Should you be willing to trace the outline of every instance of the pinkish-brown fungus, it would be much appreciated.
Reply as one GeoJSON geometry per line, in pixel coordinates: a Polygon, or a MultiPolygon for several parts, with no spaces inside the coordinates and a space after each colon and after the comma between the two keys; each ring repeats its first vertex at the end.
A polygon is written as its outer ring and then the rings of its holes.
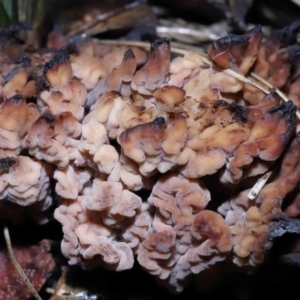
{"type": "Polygon", "coordinates": [[[56,165],[60,168],[63,168],[67,166],[70,160],[74,160],[80,156],[77,147],[79,140],[77,140],[81,133],[81,127],[70,112],[62,113],[58,115],[51,114],[50,112],[45,112],[31,126],[25,139],[26,146],[30,154],[41,160],[45,160],[56,165]]]}
{"type": "MultiPolygon", "coordinates": [[[[296,132],[296,106],[300,107],[300,65],[299,46],[296,41],[300,25],[299,21],[266,37],[258,26],[242,35],[229,34],[207,47],[212,66],[208,65],[200,54],[190,52],[172,59],[169,38],[164,38],[153,41],[149,53],[136,47],[104,45],[84,36],[74,36],[61,50],[30,48],[16,39],[15,32],[24,28],[20,25],[3,29],[0,34],[0,218],[8,218],[17,224],[28,216],[41,224],[49,220],[53,203],[59,202],[53,216],[62,224],[63,235],[61,250],[71,264],[78,264],[87,269],[98,265],[117,271],[132,269],[136,257],[140,265],[173,293],[181,293],[193,276],[225,260],[239,266],[256,267],[265,261],[274,240],[274,232],[285,212],[291,218],[299,217],[300,139],[296,132]],[[229,76],[228,68],[260,84],[260,78],[254,79],[253,71],[286,94],[291,100],[284,104],[280,96],[272,88],[267,96],[262,89],[245,83],[236,76],[229,76]],[[257,179],[268,171],[272,173],[268,181],[252,200],[248,196],[257,179]]],[[[54,42],[53,33],[48,45],[61,46],[68,40],[58,34],[59,41],[54,42]]]]}
{"type": "Polygon", "coordinates": [[[170,41],[166,38],[161,38],[163,39],[156,40],[152,43],[148,60],[146,64],[142,68],[136,72],[131,84],[132,89],[135,90],[141,94],[147,95],[151,95],[156,89],[160,88],[165,81],[165,77],[170,65],[170,41]]]}
{"type": "Polygon", "coordinates": [[[214,212],[204,210],[210,199],[208,191],[201,182],[195,179],[186,179],[175,173],[171,173],[162,177],[154,187],[148,202],[156,208],[153,224],[153,228],[154,232],[149,234],[143,242],[138,250],[138,260],[142,267],[152,274],[157,276],[162,284],[166,286],[173,292],[178,292],[182,291],[188,281],[189,275],[198,273],[209,265],[226,258],[232,247],[230,229],[221,216],[214,212]],[[209,262],[207,259],[208,256],[213,259],[209,262]]]}
{"type": "Polygon", "coordinates": [[[163,174],[178,164],[179,155],[185,144],[187,137],[187,126],[185,117],[182,115],[177,115],[171,123],[167,125],[164,118],[160,117],[155,119],[153,122],[135,126],[121,133],[118,138],[118,141],[122,147],[124,154],[140,165],[139,170],[145,176],[150,176],[158,170],[163,174]]]}
{"type": "Polygon", "coordinates": [[[263,37],[260,26],[257,26],[242,36],[238,35],[229,34],[213,43],[208,49],[208,53],[211,59],[218,67],[224,68],[230,68],[242,74],[246,74],[255,62],[258,53],[259,47],[263,37]]]}
{"type": "Polygon", "coordinates": [[[299,154],[298,148],[300,139],[299,134],[293,140],[287,151],[284,155],[282,160],[280,169],[269,183],[264,186],[255,200],[249,200],[248,196],[249,190],[245,190],[233,196],[219,207],[219,212],[226,217],[224,221],[229,225],[233,239],[234,251],[235,257],[234,262],[238,265],[245,265],[256,266],[260,264],[264,261],[266,252],[273,245],[268,241],[268,237],[272,229],[272,224],[277,221],[282,212],[281,208],[284,200],[289,194],[297,189],[300,181],[299,154]]]}
{"type": "Polygon", "coordinates": [[[0,106],[0,147],[1,147],[0,151],[1,157],[9,155],[17,155],[21,152],[23,140],[28,130],[31,125],[38,117],[38,112],[37,108],[34,103],[28,105],[21,95],[16,95],[11,98],[4,101],[0,106]]]}
{"type": "Polygon", "coordinates": [[[234,152],[233,158],[230,159],[226,166],[226,169],[221,178],[221,182],[226,183],[235,183],[241,179],[243,173],[242,169],[250,165],[255,157],[257,157],[262,160],[269,161],[274,161],[281,155],[292,136],[295,130],[296,124],[296,118],[295,116],[296,108],[290,100],[286,105],[280,104],[272,108],[260,118],[255,123],[247,140],[240,145],[234,152]]]}

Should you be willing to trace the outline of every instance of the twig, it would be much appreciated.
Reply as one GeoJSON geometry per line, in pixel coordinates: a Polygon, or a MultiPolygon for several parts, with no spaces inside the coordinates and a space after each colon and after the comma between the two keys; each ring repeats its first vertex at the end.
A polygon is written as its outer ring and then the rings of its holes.
{"type": "Polygon", "coordinates": [[[177,27],[163,26],[156,26],[156,32],[158,36],[177,36],[184,37],[187,41],[191,43],[200,42],[210,42],[214,41],[220,37],[213,33],[210,33],[210,35],[206,34],[203,34],[202,30],[185,27],[181,27],[175,26],[177,27]]]}
{"type": "MultiPolygon", "coordinates": [[[[151,45],[147,42],[135,41],[128,40],[130,41],[124,40],[102,40],[94,39],[95,42],[99,44],[110,45],[116,46],[120,46],[137,47],[142,48],[146,50],[150,50],[151,45]]],[[[172,52],[175,53],[183,55],[187,53],[188,51],[178,48],[176,48],[172,47],[172,52]]]]}
{"type": "Polygon", "coordinates": [[[13,253],[10,237],[8,228],[5,225],[4,230],[4,235],[6,243],[9,256],[10,259],[14,265],[19,274],[20,275],[27,286],[28,288],[37,300],[42,300],[42,299],[37,292],[24,272],[22,268],[16,259],[13,253]]]}
{"type": "Polygon", "coordinates": [[[250,200],[254,200],[257,196],[266,183],[270,176],[271,176],[272,172],[273,171],[269,171],[266,173],[261,177],[260,177],[256,183],[250,191],[247,196],[250,200]]]}

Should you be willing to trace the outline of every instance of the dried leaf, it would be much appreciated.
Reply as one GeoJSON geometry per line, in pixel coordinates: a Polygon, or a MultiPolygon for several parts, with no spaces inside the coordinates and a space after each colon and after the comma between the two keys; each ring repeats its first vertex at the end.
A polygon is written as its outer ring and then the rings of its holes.
{"type": "MultiPolygon", "coordinates": [[[[32,284],[37,291],[39,291],[45,282],[50,276],[55,264],[51,254],[49,252],[50,248],[50,244],[48,240],[43,240],[39,246],[22,246],[14,247],[13,252],[16,259],[32,284]]],[[[1,277],[0,285],[0,300],[11,299],[9,300],[29,299],[33,296],[31,293],[10,259],[6,249],[2,249],[0,252],[0,279],[1,277]]]]}

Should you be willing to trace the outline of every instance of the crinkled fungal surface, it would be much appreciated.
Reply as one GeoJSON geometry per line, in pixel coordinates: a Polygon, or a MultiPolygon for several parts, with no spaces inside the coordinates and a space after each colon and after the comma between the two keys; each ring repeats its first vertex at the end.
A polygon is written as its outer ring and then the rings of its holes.
{"type": "Polygon", "coordinates": [[[58,53],[45,65],[43,72],[44,77],[49,86],[49,89],[39,92],[37,102],[40,108],[49,107],[53,113],[56,114],[62,113],[67,111],[72,113],[76,120],[82,120],[84,113],[84,106],[87,100],[87,90],[85,85],[81,81],[74,77],[70,61],[65,49],[63,49],[58,53]]]}
{"type": "Polygon", "coordinates": [[[151,95],[156,89],[160,88],[165,81],[166,74],[169,68],[170,62],[170,43],[168,38],[163,38],[154,41],[151,45],[151,47],[148,60],[144,66],[136,72],[133,78],[131,85],[132,89],[138,92],[143,95],[151,95]]]}
{"type": "MultiPolygon", "coordinates": [[[[298,189],[300,178],[300,168],[299,151],[300,135],[298,134],[293,140],[287,151],[284,155],[281,162],[280,168],[276,173],[271,181],[263,187],[255,200],[251,200],[247,197],[249,190],[243,191],[235,195],[230,199],[221,205],[218,210],[225,218],[226,223],[229,225],[233,237],[234,251],[235,257],[234,262],[239,265],[248,265],[255,266],[261,264],[265,258],[265,254],[272,244],[268,239],[274,225],[282,214],[282,203],[288,199],[289,194],[298,189]]],[[[294,210],[297,205],[297,198],[285,208],[286,212],[292,215],[294,210]]]]}
{"type": "Polygon", "coordinates": [[[296,123],[296,115],[295,117],[296,108],[290,100],[286,105],[280,104],[272,108],[256,121],[247,140],[240,144],[234,152],[232,158],[230,158],[226,166],[226,170],[220,179],[222,183],[236,183],[236,181],[240,180],[243,174],[242,170],[251,164],[256,157],[262,160],[269,161],[274,161],[279,158],[295,131],[296,123]]]}
{"type": "Polygon", "coordinates": [[[0,176],[2,177],[1,184],[1,194],[0,198],[17,203],[20,205],[26,206],[38,201],[45,200],[49,195],[50,191],[49,187],[50,183],[50,178],[52,175],[52,167],[44,162],[34,160],[26,156],[19,156],[15,157],[8,157],[1,159],[1,165],[3,165],[2,171],[0,176]]]}
{"type": "Polygon", "coordinates": [[[213,43],[208,49],[208,53],[212,61],[216,63],[219,67],[224,68],[230,68],[243,74],[246,74],[252,66],[255,61],[258,54],[260,44],[263,38],[263,34],[261,30],[261,26],[258,25],[254,28],[242,36],[239,35],[229,34],[213,43]]]}
{"type": "Polygon", "coordinates": [[[104,125],[110,139],[116,139],[124,130],[140,124],[146,123],[154,120],[158,113],[157,106],[150,99],[145,99],[140,96],[135,100],[130,97],[124,97],[119,92],[111,91],[101,95],[91,108],[89,114],[83,119],[83,124],[88,123],[93,116],[97,121],[104,125]]]}
{"type": "Polygon", "coordinates": [[[0,106],[0,143],[1,147],[0,151],[1,157],[8,155],[18,155],[22,148],[22,142],[28,130],[31,125],[38,117],[39,113],[37,108],[35,104],[31,103],[27,104],[24,98],[21,95],[17,94],[12,97],[2,102],[0,106]]]}
{"type": "Polygon", "coordinates": [[[122,184],[118,182],[108,182],[98,179],[94,179],[93,183],[82,195],[78,196],[76,200],[65,201],[55,212],[55,217],[63,226],[64,238],[62,242],[62,250],[65,256],[69,258],[69,264],[75,264],[80,263],[87,269],[99,264],[111,269],[119,271],[132,268],[134,262],[134,258],[132,248],[137,247],[127,242],[123,242],[121,236],[135,221],[139,222],[139,217],[143,212],[141,198],[129,191],[122,188],[122,184]]]}
{"type": "Polygon", "coordinates": [[[149,53],[136,47],[104,46],[88,37],[75,36],[61,49],[34,49],[24,52],[27,44],[22,44],[15,34],[22,26],[13,26],[0,31],[0,217],[19,222],[28,215],[39,223],[47,222],[47,211],[53,203],[58,203],[54,215],[63,227],[62,252],[71,264],[79,264],[87,269],[100,265],[109,269],[119,271],[131,269],[136,258],[141,266],[172,292],[177,293],[184,289],[193,276],[222,261],[253,267],[265,262],[283,211],[291,218],[299,217],[299,138],[296,134],[296,107],[300,107],[299,70],[300,64],[299,47],[296,43],[300,23],[296,22],[268,36],[264,36],[259,25],[243,35],[230,34],[208,46],[208,54],[212,64],[208,67],[206,58],[191,52],[172,58],[169,38],[164,38],[153,41],[149,53]],[[271,89],[269,94],[230,75],[227,68],[247,77],[254,72],[285,93],[291,100],[284,103],[278,93],[271,89]],[[269,171],[273,174],[254,200],[249,200],[248,194],[258,178],[269,171]]]}
{"type": "Polygon", "coordinates": [[[7,212],[8,214],[14,222],[18,222],[19,217],[22,221],[23,215],[17,213],[14,217],[14,211],[10,209],[11,203],[17,204],[20,206],[26,206],[27,213],[29,213],[37,222],[42,223],[48,220],[42,214],[34,216],[34,211],[37,210],[44,211],[53,203],[50,186],[50,180],[53,175],[53,167],[45,162],[36,160],[26,156],[17,156],[15,157],[7,157],[0,159],[1,170],[0,171],[0,199],[2,210],[7,212]]]}
{"type": "Polygon", "coordinates": [[[56,165],[60,168],[66,167],[70,161],[81,158],[77,147],[79,143],[79,138],[81,134],[81,126],[74,118],[71,112],[64,112],[57,115],[53,114],[49,111],[45,111],[31,126],[25,139],[25,144],[30,154],[34,156],[38,159],[43,160],[56,165]]]}
{"type": "Polygon", "coordinates": [[[151,176],[156,169],[163,173],[171,169],[174,165],[178,164],[179,155],[185,143],[187,136],[186,120],[182,115],[178,115],[168,126],[164,118],[160,117],[149,123],[138,125],[127,130],[121,133],[118,138],[118,141],[124,152],[124,154],[139,164],[139,171],[145,176],[151,176]]]}
{"type": "Polygon", "coordinates": [[[181,292],[189,281],[191,274],[197,274],[208,267],[209,265],[225,259],[232,247],[231,234],[228,226],[220,215],[212,211],[204,210],[210,199],[210,195],[208,190],[199,180],[193,179],[186,179],[175,173],[171,173],[160,178],[154,187],[148,202],[156,208],[154,216],[153,227],[154,231],[147,236],[138,250],[138,260],[142,267],[152,274],[157,276],[160,283],[166,286],[171,292],[181,292]]]}

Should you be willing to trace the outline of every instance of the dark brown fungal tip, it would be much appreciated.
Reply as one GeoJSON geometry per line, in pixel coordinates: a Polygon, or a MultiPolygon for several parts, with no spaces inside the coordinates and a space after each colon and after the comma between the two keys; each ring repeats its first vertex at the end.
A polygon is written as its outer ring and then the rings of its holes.
{"type": "Polygon", "coordinates": [[[277,92],[275,91],[271,91],[269,94],[265,95],[263,99],[265,100],[263,101],[268,101],[266,102],[273,100],[271,99],[275,99],[279,101],[281,100],[281,98],[277,92]]]}
{"type": "Polygon", "coordinates": [[[221,100],[217,100],[213,105],[213,108],[216,109],[220,107],[228,107],[229,105],[229,104],[226,100],[220,99],[221,100]]]}
{"type": "Polygon", "coordinates": [[[15,162],[17,162],[15,158],[11,157],[6,157],[1,159],[0,160],[0,174],[7,173],[8,173],[11,167],[17,163],[15,162]]]}
{"type": "Polygon", "coordinates": [[[291,124],[292,125],[296,126],[296,115],[297,107],[295,106],[291,100],[289,100],[289,101],[284,104],[285,103],[281,103],[275,106],[268,111],[267,114],[282,114],[291,124]]]}
{"type": "Polygon", "coordinates": [[[254,35],[262,34],[262,26],[259,24],[257,25],[251,29],[245,34],[251,36],[253,35],[256,36],[254,35]]]}
{"type": "Polygon", "coordinates": [[[258,40],[260,43],[263,36],[262,28],[260,24],[259,24],[257,25],[248,31],[244,34],[242,35],[245,37],[249,37],[251,41],[253,38],[254,40],[258,40]]]}
{"type": "Polygon", "coordinates": [[[62,48],[59,52],[59,53],[54,56],[50,61],[46,63],[43,70],[43,74],[45,74],[56,65],[66,62],[69,60],[69,56],[66,50],[66,48],[62,48]]]}
{"type": "Polygon", "coordinates": [[[288,47],[287,50],[289,58],[290,68],[291,77],[290,78],[290,82],[293,82],[299,78],[300,74],[300,45],[295,45],[288,47]]]}
{"type": "Polygon", "coordinates": [[[18,57],[12,58],[10,59],[12,64],[18,64],[25,68],[30,66],[31,64],[31,59],[30,57],[26,55],[23,55],[18,57]]]}
{"type": "Polygon", "coordinates": [[[10,72],[9,71],[6,75],[2,75],[3,79],[3,83],[5,84],[10,80],[16,75],[17,75],[19,71],[20,71],[18,67],[13,68],[10,72]]]}
{"type": "Polygon", "coordinates": [[[168,45],[169,46],[170,46],[170,42],[169,38],[165,37],[162,38],[154,40],[151,44],[150,52],[155,52],[159,46],[163,45],[164,44],[168,45]]]}
{"type": "MultiPolygon", "coordinates": [[[[148,123],[142,124],[137,125],[131,128],[124,131],[119,135],[119,139],[121,143],[128,141],[129,141],[133,136],[138,135],[136,136],[145,134],[150,137],[151,137],[152,134],[159,133],[166,128],[166,122],[164,118],[162,117],[158,117],[153,121],[148,123]]],[[[155,138],[154,134],[152,138],[155,138]]]]}
{"type": "Polygon", "coordinates": [[[43,119],[47,122],[55,122],[56,119],[55,118],[52,114],[48,113],[44,113],[46,114],[42,114],[39,118],[39,120],[42,120],[43,119]]]}
{"type": "Polygon", "coordinates": [[[134,53],[132,49],[128,49],[124,54],[124,58],[123,59],[124,61],[132,59],[135,59],[135,57],[134,53]]]}
{"type": "Polygon", "coordinates": [[[232,102],[228,107],[228,108],[233,114],[233,120],[237,121],[239,123],[243,124],[247,122],[250,111],[250,109],[243,106],[239,105],[234,102],[232,102]]]}
{"type": "Polygon", "coordinates": [[[74,43],[68,43],[66,47],[66,51],[67,55],[75,55],[79,54],[79,50],[77,45],[74,43]]]}
{"type": "Polygon", "coordinates": [[[20,23],[12,24],[11,24],[3,28],[0,32],[0,42],[4,42],[5,44],[5,41],[14,42],[21,44],[24,44],[24,42],[18,35],[18,33],[22,30],[31,30],[32,28],[33,27],[29,24],[24,22],[18,22],[20,23]]]}
{"type": "Polygon", "coordinates": [[[15,95],[6,101],[13,103],[15,106],[20,104],[24,99],[22,95],[18,94],[15,95]]]}
{"type": "Polygon", "coordinates": [[[230,48],[237,46],[243,49],[246,47],[250,39],[250,37],[248,36],[242,36],[233,34],[229,34],[226,36],[221,38],[213,43],[211,48],[212,48],[214,52],[214,56],[209,53],[212,59],[214,59],[214,57],[224,51],[230,51],[230,48]]]}
{"type": "Polygon", "coordinates": [[[207,51],[210,58],[218,67],[223,68],[228,68],[230,67],[234,69],[238,69],[243,60],[244,55],[247,48],[251,39],[251,36],[243,36],[232,34],[226,35],[228,36],[223,37],[216,41],[209,47],[207,51]]]}
{"type": "Polygon", "coordinates": [[[283,48],[293,44],[296,43],[297,37],[297,33],[299,32],[300,26],[300,19],[292,23],[292,24],[285,27],[279,30],[273,31],[270,37],[269,42],[269,43],[274,44],[279,46],[279,48],[283,48]]]}
{"type": "Polygon", "coordinates": [[[164,118],[163,117],[159,117],[157,118],[152,122],[151,123],[152,125],[156,127],[157,125],[157,127],[161,127],[161,126],[166,124],[166,122],[164,118]]]}
{"type": "Polygon", "coordinates": [[[111,93],[110,97],[118,97],[123,95],[118,91],[113,90],[108,93],[111,93]]]}
{"type": "Polygon", "coordinates": [[[37,93],[39,93],[43,91],[48,89],[49,88],[49,84],[45,77],[44,73],[43,75],[39,76],[36,81],[36,87],[37,93]]]}
{"type": "Polygon", "coordinates": [[[298,60],[299,60],[300,52],[300,45],[293,45],[287,48],[287,53],[289,58],[289,62],[292,64],[296,63],[294,62],[298,60]]]}
{"type": "Polygon", "coordinates": [[[221,100],[216,101],[213,106],[214,109],[218,109],[220,107],[226,107],[233,115],[233,120],[239,123],[243,124],[247,122],[250,111],[250,109],[243,106],[239,105],[234,102],[230,103],[225,100],[221,99],[221,100]]]}

